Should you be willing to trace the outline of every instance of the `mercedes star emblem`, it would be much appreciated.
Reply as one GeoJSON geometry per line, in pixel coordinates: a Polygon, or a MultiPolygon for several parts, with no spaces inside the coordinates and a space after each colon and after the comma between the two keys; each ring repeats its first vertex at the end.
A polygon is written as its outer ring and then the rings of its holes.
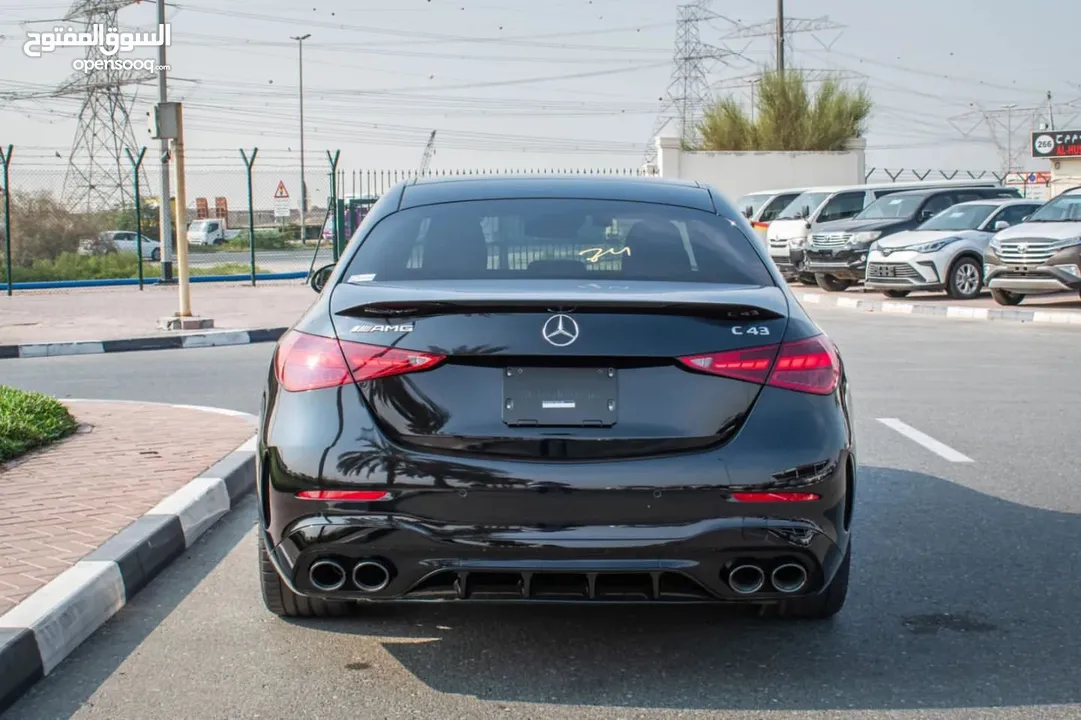
{"type": "Polygon", "coordinates": [[[542,335],[547,342],[558,347],[565,347],[575,342],[579,334],[579,328],[577,322],[567,314],[556,314],[547,320],[542,329],[542,335]]]}

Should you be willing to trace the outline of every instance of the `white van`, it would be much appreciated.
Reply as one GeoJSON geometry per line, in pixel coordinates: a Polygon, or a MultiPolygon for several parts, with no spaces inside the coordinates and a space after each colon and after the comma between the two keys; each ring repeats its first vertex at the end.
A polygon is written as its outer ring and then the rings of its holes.
{"type": "Polygon", "coordinates": [[[762,241],[766,243],[767,231],[770,223],[788,206],[791,201],[804,192],[806,188],[788,188],[790,189],[757,191],[743,196],[736,201],[735,205],[738,211],[745,216],[762,241]]]}
{"type": "Polygon", "coordinates": [[[994,187],[1000,184],[994,177],[989,180],[950,180],[867,184],[855,186],[830,186],[809,188],[789,203],[770,224],[766,234],[769,254],[787,280],[797,279],[811,285],[815,284],[813,276],[801,276],[799,269],[803,262],[803,249],[815,224],[845,219],[853,217],[874,201],[886,195],[907,190],[968,187],[994,187]]]}

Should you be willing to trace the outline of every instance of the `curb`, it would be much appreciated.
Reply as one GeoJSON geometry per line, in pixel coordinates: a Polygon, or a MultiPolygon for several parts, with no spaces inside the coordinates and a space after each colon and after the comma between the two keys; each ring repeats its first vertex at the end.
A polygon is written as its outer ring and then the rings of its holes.
{"type": "Polygon", "coordinates": [[[9,708],[38,681],[52,672],[61,662],[226,514],[254,488],[256,440],[254,436],[215,464],[4,615],[0,617],[0,714],[9,708]]]}
{"type": "Polygon", "coordinates": [[[1081,327],[1081,312],[1001,309],[963,306],[932,305],[928,304],[865,300],[842,294],[836,296],[817,293],[802,293],[793,291],[796,298],[803,304],[825,307],[834,307],[871,312],[879,312],[884,314],[929,316],[959,319],[993,321],[1006,321],[1050,325],[1069,325],[1081,327]]]}
{"type": "Polygon", "coordinates": [[[287,331],[287,327],[243,330],[223,330],[187,334],[93,341],[57,342],[11,345],[0,345],[0,359],[33,358],[141,351],[201,348],[275,342],[287,331]]]}

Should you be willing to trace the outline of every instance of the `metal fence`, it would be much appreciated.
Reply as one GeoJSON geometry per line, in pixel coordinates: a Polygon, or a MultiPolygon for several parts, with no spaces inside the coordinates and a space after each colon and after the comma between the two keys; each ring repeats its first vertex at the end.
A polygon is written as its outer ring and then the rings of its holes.
{"type": "MultiPolygon", "coordinates": [[[[225,229],[218,244],[188,245],[192,281],[284,279],[305,278],[311,269],[336,260],[333,225],[342,226],[340,244],[373,201],[397,183],[415,177],[415,170],[341,169],[334,152],[313,156],[306,169],[308,208],[302,223],[299,207],[300,169],[279,154],[246,151],[251,168],[239,152],[234,156],[194,154],[186,160],[186,220],[219,222],[225,229]],[[331,212],[338,205],[345,206],[345,216],[331,212]]],[[[63,152],[35,149],[22,155],[18,146],[10,153],[3,147],[4,174],[0,229],[6,253],[0,260],[0,289],[13,290],[83,285],[159,283],[164,273],[159,222],[160,189],[155,158],[144,158],[136,194],[134,164],[111,169],[111,182],[122,185],[109,206],[96,206],[87,198],[103,196],[72,180],[63,152]],[[99,238],[136,238],[137,225],[144,240],[126,244],[99,238]]],[[[433,170],[424,174],[430,177],[557,174],[611,176],[640,176],[650,172],[641,168],[512,168],[490,169],[433,170]]],[[[867,182],[896,182],[916,180],[1009,178],[993,171],[931,170],[869,168],[867,182]]],[[[169,245],[175,259],[177,231],[173,227],[169,245]]],[[[86,173],[74,174],[85,182],[86,173]]]]}

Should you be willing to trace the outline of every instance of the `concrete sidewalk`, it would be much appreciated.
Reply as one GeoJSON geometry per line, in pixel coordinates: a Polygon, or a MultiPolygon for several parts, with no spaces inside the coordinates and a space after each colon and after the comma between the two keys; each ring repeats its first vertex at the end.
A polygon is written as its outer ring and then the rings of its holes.
{"type": "Polygon", "coordinates": [[[43,676],[47,674],[228,511],[255,486],[254,418],[242,413],[148,403],[65,401],[81,428],[70,438],[0,466],[0,713],[43,676]]]}

